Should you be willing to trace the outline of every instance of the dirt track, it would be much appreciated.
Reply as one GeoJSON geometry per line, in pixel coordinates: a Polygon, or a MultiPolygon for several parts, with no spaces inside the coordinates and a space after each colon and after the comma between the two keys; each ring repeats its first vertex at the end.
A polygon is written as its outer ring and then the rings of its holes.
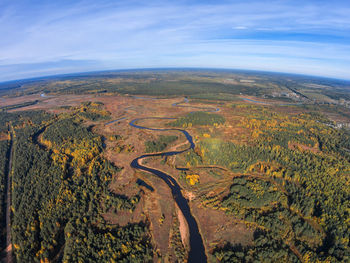
{"type": "Polygon", "coordinates": [[[7,187],[6,198],[6,220],[5,218],[6,226],[6,247],[5,251],[6,255],[5,260],[6,263],[12,263],[13,261],[12,252],[11,231],[11,174],[12,166],[13,146],[13,137],[12,128],[9,127],[9,131],[11,134],[11,139],[9,147],[9,151],[10,153],[8,163],[7,182],[6,189],[7,187]]]}

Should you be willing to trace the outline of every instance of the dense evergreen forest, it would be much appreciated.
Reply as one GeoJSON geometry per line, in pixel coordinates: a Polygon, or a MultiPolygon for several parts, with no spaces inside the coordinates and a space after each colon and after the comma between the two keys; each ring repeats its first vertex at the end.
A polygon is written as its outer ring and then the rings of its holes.
{"type": "Polygon", "coordinates": [[[157,140],[150,141],[146,141],[145,143],[146,151],[147,153],[156,152],[160,152],[164,150],[167,146],[178,139],[178,137],[173,135],[166,136],[164,135],[160,135],[157,139],[157,140]]]}
{"type": "Polygon", "coordinates": [[[79,116],[86,120],[98,121],[102,120],[106,120],[110,119],[110,113],[107,111],[103,109],[103,103],[99,102],[83,102],[80,107],[77,107],[78,113],[79,116]]]}
{"type": "Polygon", "coordinates": [[[42,116],[39,117],[36,113],[30,112],[25,111],[20,113],[9,113],[5,111],[0,111],[0,133],[4,135],[7,138],[1,141],[0,142],[0,209],[1,207],[0,216],[0,232],[1,244],[0,249],[3,249],[6,243],[5,236],[5,217],[6,213],[5,208],[5,197],[6,191],[5,187],[6,183],[6,176],[9,168],[8,166],[9,150],[8,131],[9,126],[18,127],[22,126],[26,123],[27,124],[37,124],[41,121],[41,117],[44,121],[48,116],[42,112],[42,116]]]}
{"type": "Polygon", "coordinates": [[[7,140],[3,140],[1,141],[0,142],[0,242],[1,246],[0,247],[0,251],[3,249],[6,243],[5,240],[5,217],[6,213],[5,208],[6,188],[5,190],[6,182],[7,165],[8,161],[8,142],[7,140]]]}
{"type": "Polygon", "coordinates": [[[153,252],[150,242],[149,230],[146,222],[130,224],[124,227],[112,225],[105,221],[102,215],[109,211],[116,212],[120,210],[133,210],[140,199],[140,195],[129,198],[115,194],[108,189],[113,175],[118,173],[119,169],[103,158],[101,152],[103,147],[101,137],[93,134],[80,124],[81,116],[76,114],[50,115],[41,111],[14,113],[1,113],[2,127],[7,123],[11,122],[15,130],[13,165],[12,192],[12,241],[17,262],[61,261],[66,262],[99,262],[103,261],[130,262],[151,261],[153,252]]]}
{"type": "Polygon", "coordinates": [[[225,210],[229,214],[256,228],[254,236],[254,245],[246,247],[237,246],[228,244],[224,247],[219,247],[213,252],[217,259],[224,262],[260,262],[267,258],[274,262],[314,262],[318,260],[329,262],[343,262],[350,259],[349,241],[350,229],[349,219],[350,195],[349,181],[350,163],[350,133],[346,130],[333,128],[325,118],[316,114],[300,114],[296,116],[279,115],[262,107],[249,107],[249,111],[241,109],[242,118],[240,126],[254,139],[248,144],[240,144],[222,141],[218,138],[202,138],[197,151],[187,153],[187,161],[194,166],[202,164],[214,164],[227,167],[242,175],[233,179],[229,194],[218,200],[217,197],[203,198],[203,204],[225,210]]]}
{"type": "Polygon", "coordinates": [[[225,118],[223,116],[213,113],[209,113],[201,111],[197,111],[199,112],[193,112],[189,113],[185,116],[177,119],[176,121],[169,123],[170,126],[177,127],[190,127],[198,125],[209,125],[209,126],[222,124],[225,122],[225,118]]]}

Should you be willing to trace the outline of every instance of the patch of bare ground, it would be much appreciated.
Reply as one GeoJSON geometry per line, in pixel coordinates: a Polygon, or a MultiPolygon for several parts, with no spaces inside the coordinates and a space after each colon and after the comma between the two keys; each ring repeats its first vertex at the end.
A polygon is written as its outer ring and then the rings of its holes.
{"type": "Polygon", "coordinates": [[[146,221],[146,215],[143,213],[144,209],[144,196],[142,196],[140,202],[135,206],[137,207],[133,210],[135,211],[123,210],[119,211],[116,213],[107,213],[103,215],[104,219],[111,224],[116,224],[120,226],[125,226],[129,224],[130,223],[137,223],[141,221],[146,221]]]}
{"type": "Polygon", "coordinates": [[[189,248],[189,230],[188,225],[184,216],[180,209],[176,205],[176,209],[178,217],[179,225],[179,229],[181,237],[181,239],[182,243],[185,248],[189,248]]]}
{"type": "Polygon", "coordinates": [[[12,97],[2,98],[1,102],[0,100],[0,105],[1,107],[6,106],[12,105],[19,104],[26,102],[28,102],[38,100],[43,100],[43,98],[39,95],[41,94],[33,94],[31,95],[22,96],[16,97],[12,97]]]}
{"type": "Polygon", "coordinates": [[[323,111],[322,113],[326,115],[326,117],[333,121],[343,123],[349,123],[350,119],[350,110],[348,109],[346,109],[343,114],[338,113],[323,111]],[[345,113],[346,111],[346,114],[344,114],[345,113]]]}
{"type": "Polygon", "coordinates": [[[306,112],[302,107],[298,107],[292,106],[288,107],[284,106],[274,105],[272,109],[272,110],[282,114],[288,114],[295,115],[306,112]]]}
{"type": "Polygon", "coordinates": [[[191,203],[191,209],[196,218],[202,235],[204,239],[205,246],[207,251],[210,252],[218,245],[223,244],[227,242],[234,244],[239,244],[246,245],[250,244],[253,240],[253,234],[254,230],[249,228],[243,223],[236,219],[231,215],[227,215],[224,211],[210,208],[205,208],[200,204],[199,200],[196,200],[191,203]]]}
{"type": "Polygon", "coordinates": [[[166,258],[169,253],[169,244],[170,234],[169,230],[171,229],[173,220],[172,217],[175,211],[175,207],[171,192],[168,186],[160,179],[150,174],[149,175],[148,181],[151,182],[151,186],[155,189],[153,192],[148,191],[145,197],[145,201],[144,213],[146,214],[149,221],[153,239],[154,247],[157,253],[157,259],[166,258]]]}
{"type": "Polygon", "coordinates": [[[166,151],[179,151],[184,150],[188,148],[189,144],[187,140],[183,140],[185,141],[182,141],[175,145],[169,148],[170,149],[166,151]]]}
{"type": "Polygon", "coordinates": [[[19,104],[24,102],[37,100],[40,101],[36,104],[11,110],[8,112],[12,112],[28,110],[37,110],[39,109],[44,110],[50,113],[54,113],[55,114],[68,111],[59,107],[64,106],[78,106],[81,102],[86,101],[99,101],[97,95],[58,95],[45,97],[41,97],[39,93],[34,95],[31,95],[5,99],[6,105],[10,105],[19,104]]]}
{"type": "Polygon", "coordinates": [[[263,104],[270,105],[278,104],[281,102],[279,101],[267,100],[263,98],[259,98],[252,96],[238,96],[243,99],[249,99],[247,100],[241,101],[247,104],[260,104],[265,105],[263,104]],[[249,101],[250,100],[252,101],[249,101]]]}
{"type": "Polygon", "coordinates": [[[62,95],[51,95],[46,97],[42,97],[38,94],[34,95],[12,98],[6,98],[1,105],[2,106],[17,104],[29,101],[39,100],[39,103],[34,105],[13,110],[12,111],[30,110],[39,109],[46,110],[47,112],[56,113],[65,112],[66,110],[59,107],[66,106],[79,106],[83,102],[88,101],[103,102],[107,110],[108,110],[112,113],[112,117],[119,116],[122,114],[125,114],[125,109],[132,104],[133,100],[132,98],[118,95],[109,95],[87,94],[76,95],[72,94],[62,95]]]}
{"type": "Polygon", "coordinates": [[[195,199],[196,198],[196,194],[195,193],[188,190],[183,189],[185,190],[181,191],[183,192],[183,196],[189,201],[191,201],[195,199]]]}
{"type": "Polygon", "coordinates": [[[226,107],[224,106],[220,108],[223,109],[219,112],[226,119],[225,123],[217,128],[220,133],[220,138],[224,140],[225,141],[230,141],[236,144],[245,144],[249,142],[249,138],[248,134],[250,134],[250,131],[248,129],[241,127],[241,121],[242,117],[238,115],[240,110],[236,108],[226,107]]]}
{"type": "Polygon", "coordinates": [[[307,151],[311,152],[315,154],[317,154],[321,153],[318,147],[316,146],[311,147],[300,143],[294,142],[288,142],[288,148],[292,150],[298,150],[302,152],[307,151]]]}
{"type": "Polygon", "coordinates": [[[221,132],[221,136],[224,141],[230,141],[238,145],[245,144],[249,143],[249,136],[250,132],[248,129],[241,127],[241,119],[239,118],[234,118],[226,117],[225,116],[226,120],[225,124],[221,127],[220,128],[221,132]]]}
{"type": "Polygon", "coordinates": [[[0,133],[0,141],[8,140],[9,138],[8,134],[6,133],[0,133]]]}

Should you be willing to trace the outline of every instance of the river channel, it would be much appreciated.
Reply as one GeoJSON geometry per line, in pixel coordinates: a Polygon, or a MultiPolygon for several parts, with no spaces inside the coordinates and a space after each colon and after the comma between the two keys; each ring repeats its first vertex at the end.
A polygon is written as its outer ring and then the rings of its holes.
{"type": "MultiPolygon", "coordinates": [[[[187,149],[180,151],[169,151],[169,152],[145,154],[138,157],[131,162],[131,167],[137,169],[152,173],[160,178],[168,185],[171,190],[174,200],[183,214],[187,222],[189,229],[189,237],[190,249],[188,258],[188,262],[192,263],[195,262],[207,262],[206,254],[202,236],[201,236],[197,222],[192,214],[188,201],[182,194],[180,185],[177,182],[173,177],[161,171],[140,164],[141,159],[149,157],[164,156],[164,157],[171,156],[183,153],[195,147],[192,136],[185,130],[174,128],[170,129],[166,128],[152,128],[139,125],[138,123],[144,120],[155,119],[163,120],[166,119],[170,120],[177,118],[147,117],[145,118],[138,118],[129,122],[129,125],[135,128],[156,131],[171,131],[180,132],[184,134],[189,144],[187,149]]],[[[219,111],[218,107],[214,109],[210,108],[198,107],[179,105],[181,103],[175,103],[171,106],[180,107],[190,107],[210,112],[219,111]]],[[[188,99],[185,99],[184,103],[188,103],[188,99]]]]}

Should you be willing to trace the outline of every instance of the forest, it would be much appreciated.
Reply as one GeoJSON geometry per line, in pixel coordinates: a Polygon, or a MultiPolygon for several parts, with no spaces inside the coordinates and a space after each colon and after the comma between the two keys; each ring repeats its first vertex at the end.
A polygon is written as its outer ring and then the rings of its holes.
{"type": "Polygon", "coordinates": [[[77,107],[78,113],[78,115],[84,119],[85,120],[97,121],[104,120],[109,120],[110,118],[110,113],[102,108],[104,104],[101,102],[93,102],[87,101],[89,102],[83,102],[80,107],[77,107]]]}
{"type": "Polygon", "coordinates": [[[160,152],[164,150],[168,145],[172,143],[178,139],[178,137],[173,135],[166,136],[164,135],[160,135],[157,139],[157,140],[150,141],[146,141],[145,144],[146,151],[147,153],[156,152],[160,152]]]}
{"type": "Polygon", "coordinates": [[[186,116],[178,118],[177,120],[168,124],[169,126],[178,127],[190,127],[199,125],[203,125],[216,126],[224,123],[226,119],[222,116],[217,114],[204,112],[202,111],[198,111],[196,112],[192,112],[187,114],[186,116]]]}
{"type": "Polygon", "coordinates": [[[214,252],[218,260],[226,262],[244,262],[259,261],[268,255],[271,261],[284,261],[288,258],[290,262],[314,262],[318,260],[328,262],[343,262],[350,257],[349,246],[350,224],[349,220],[350,192],[349,187],[350,159],[349,147],[350,135],[348,131],[343,129],[334,129],[322,115],[315,113],[290,116],[280,115],[263,107],[255,106],[240,112],[242,116],[240,125],[250,134],[251,141],[247,145],[223,141],[218,138],[203,138],[195,152],[189,152],[186,158],[191,165],[212,164],[221,165],[241,174],[241,176],[234,178],[230,188],[230,193],[218,200],[214,197],[202,199],[205,205],[223,210],[253,227],[265,234],[254,235],[254,246],[246,247],[239,247],[228,244],[223,247],[218,247],[214,252]]]}
{"type": "Polygon", "coordinates": [[[3,140],[1,141],[0,142],[0,242],[1,246],[0,247],[0,252],[3,248],[4,250],[4,245],[6,244],[5,239],[5,216],[6,214],[5,209],[6,187],[6,177],[8,161],[8,146],[9,142],[7,140],[3,140]]]}
{"type": "Polygon", "coordinates": [[[6,113],[15,129],[12,185],[13,189],[12,206],[12,241],[17,262],[41,262],[56,261],[60,258],[64,262],[94,262],[107,259],[117,262],[130,262],[151,261],[153,250],[151,245],[147,222],[140,222],[121,227],[117,225],[112,225],[103,219],[103,214],[109,211],[116,213],[121,210],[133,210],[140,199],[140,194],[130,198],[110,192],[109,185],[113,176],[119,172],[120,168],[114,166],[101,155],[103,146],[100,136],[92,134],[89,130],[81,125],[80,118],[74,114],[50,115],[41,111],[11,114],[6,113]]]}

